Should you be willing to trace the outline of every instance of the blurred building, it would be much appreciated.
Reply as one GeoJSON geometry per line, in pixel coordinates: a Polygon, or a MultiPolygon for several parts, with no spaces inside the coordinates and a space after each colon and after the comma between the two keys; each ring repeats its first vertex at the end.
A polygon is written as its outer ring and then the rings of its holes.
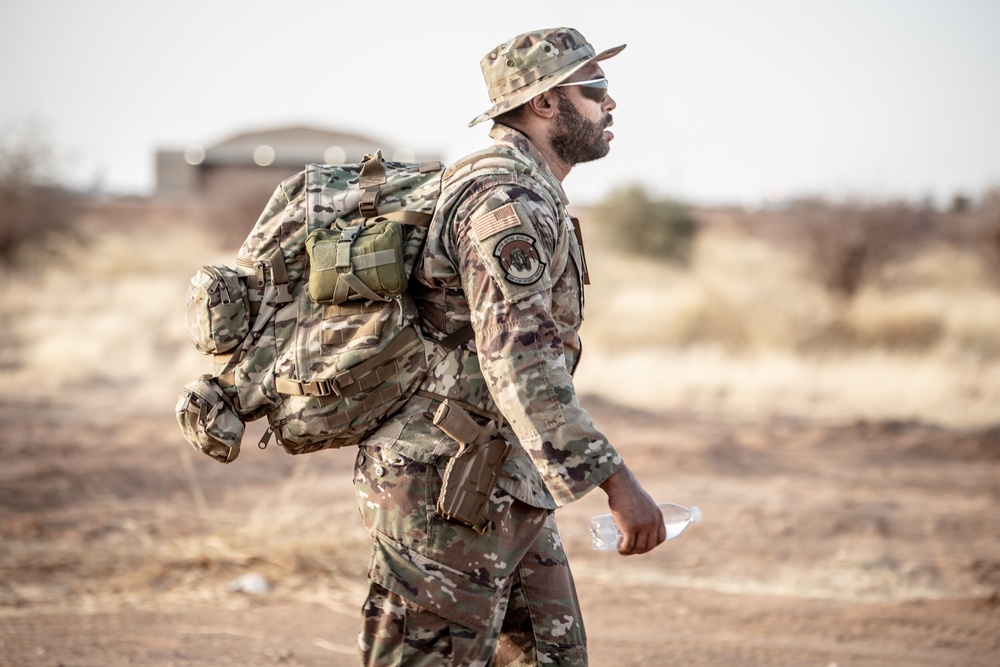
{"type": "Polygon", "coordinates": [[[403,161],[438,160],[438,156],[418,155],[404,147],[394,146],[374,138],[303,126],[292,126],[242,133],[212,146],[190,145],[185,150],[161,150],[156,153],[156,194],[158,198],[212,198],[238,195],[242,193],[265,191],[269,194],[280,181],[300,171],[309,163],[332,163],[359,162],[365,155],[381,148],[384,158],[403,161]]]}

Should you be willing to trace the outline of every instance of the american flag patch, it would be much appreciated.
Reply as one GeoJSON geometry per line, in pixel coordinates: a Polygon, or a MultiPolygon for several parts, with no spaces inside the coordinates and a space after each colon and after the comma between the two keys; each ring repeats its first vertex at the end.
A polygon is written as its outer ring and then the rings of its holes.
{"type": "Polygon", "coordinates": [[[518,226],[520,223],[514,203],[508,203],[500,208],[490,211],[474,219],[471,224],[477,238],[481,241],[495,234],[507,229],[518,226]]]}

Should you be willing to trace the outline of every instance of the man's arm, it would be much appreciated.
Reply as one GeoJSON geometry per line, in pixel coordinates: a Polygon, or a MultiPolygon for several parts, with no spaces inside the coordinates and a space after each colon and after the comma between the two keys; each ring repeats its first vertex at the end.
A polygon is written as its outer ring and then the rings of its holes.
{"type": "MultiPolygon", "coordinates": [[[[552,272],[553,266],[571,260],[563,256],[572,233],[560,227],[558,218],[543,198],[526,189],[507,185],[472,200],[456,217],[453,235],[464,290],[471,308],[480,365],[491,394],[537,467],[550,492],[559,504],[569,503],[604,483],[625,464],[579,404],[566,357],[578,349],[570,323],[579,317],[579,281],[552,272]],[[506,265],[507,249],[516,242],[526,251],[520,268],[506,265]],[[480,217],[491,211],[506,212],[505,217],[480,217]]],[[[610,484],[609,498],[632,532],[654,533],[647,550],[655,545],[655,529],[643,529],[659,511],[640,502],[645,494],[629,474],[610,484]]]]}

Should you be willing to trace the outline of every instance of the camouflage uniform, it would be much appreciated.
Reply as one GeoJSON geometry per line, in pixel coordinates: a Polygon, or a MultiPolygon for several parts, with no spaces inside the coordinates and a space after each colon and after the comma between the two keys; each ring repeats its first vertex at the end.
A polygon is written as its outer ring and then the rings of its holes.
{"type": "Polygon", "coordinates": [[[510,162],[453,174],[446,182],[411,284],[429,338],[442,339],[471,321],[476,337],[434,366],[418,394],[360,448],[355,475],[359,506],[374,543],[369,573],[370,584],[359,648],[368,665],[586,665],[586,639],[572,578],[552,510],[589,492],[622,466],[621,458],[578,403],[571,376],[581,353],[578,331],[582,322],[584,257],[563,189],[531,142],[516,130],[497,123],[492,132],[494,154],[512,157],[525,166],[510,162]],[[484,536],[434,512],[443,467],[459,447],[430,421],[437,403],[430,394],[462,402],[475,414],[502,414],[506,421],[502,432],[513,447],[491,500],[491,529],[484,536]]]}

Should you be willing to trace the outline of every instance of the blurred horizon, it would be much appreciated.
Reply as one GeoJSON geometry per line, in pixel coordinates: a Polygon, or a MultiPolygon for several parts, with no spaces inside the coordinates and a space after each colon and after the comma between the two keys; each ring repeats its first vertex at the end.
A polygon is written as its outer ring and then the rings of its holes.
{"type": "Polygon", "coordinates": [[[576,27],[599,49],[629,43],[623,54],[604,63],[616,102],[613,151],[605,160],[577,167],[565,185],[574,204],[593,205],[614,188],[631,183],[698,205],[757,205],[808,196],[924,200],[941,206],[958,194],[975,201],[1000,181],[1000,135],[994,127],[1000,112],[1000,45],[992,33],[1000,21],[1000,5],[980,0],[909,3],[898,0],[804,4],[785,0],[701,3],[624,1],[611,7],[591,1],[513,2],[487,22],[468,14],[468,5],[448,0],[437,3],[441,12],[393,0],[377,8],[294,0],[277,7],[253,7],[228,1],[151,6],[112,0],[84,4],[43,0],[0,6],[0,54],[9,66],[0,71],[0,134],[8,135],[27,122],[39,127],[58,158],[58,180],[73,188],[113,195],[148,195],[153,192],[155,152],[216,143],[239,133],[289,125],[306,125],[375,139],[452,160],[487,143],[488,127],[466,128],[469,120],[488,106],[478,60],[495,45],[525,30],[562,25],[576,27]]]}

